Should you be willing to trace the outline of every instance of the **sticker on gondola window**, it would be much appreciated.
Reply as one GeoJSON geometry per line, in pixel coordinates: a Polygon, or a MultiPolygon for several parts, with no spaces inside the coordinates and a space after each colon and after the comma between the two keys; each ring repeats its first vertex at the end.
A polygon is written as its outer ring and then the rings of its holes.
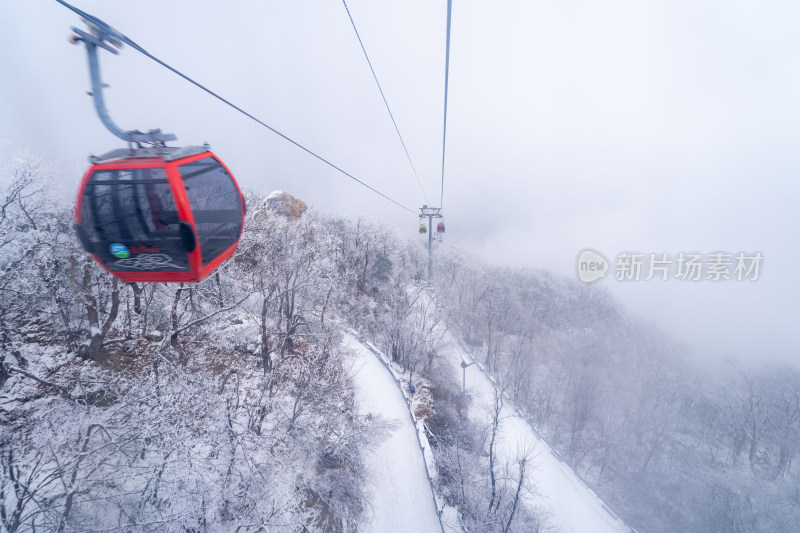
{"type": "Polygon", "coordinates": [[[130,256],[130,252],[127,246],[119,243],[115,243],[110,245],[109,249],[110,249],[111,254],[118,258],[122,259],[126,258],[130,256]]]}

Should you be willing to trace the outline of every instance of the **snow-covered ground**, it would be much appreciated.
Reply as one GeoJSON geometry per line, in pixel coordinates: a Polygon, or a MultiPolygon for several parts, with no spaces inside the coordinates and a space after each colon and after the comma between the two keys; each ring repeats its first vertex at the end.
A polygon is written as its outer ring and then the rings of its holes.
{"type": "MultiPolygon", "coordinates": [[[[622,520],[611,515],[597,495],[585,485],[570,467],[553,453],[548,444],[539,437],[525,420],[518,415],[513,407],[506,402],[501,413],[497,448],[498,456],[513,460],[518,450],[531,449],[534,468],[530,472],[538,493],[528,503],[550,512],[549,525],[554,526],[564,533],[595,533],[630,532],[622,520]]],[[[494,386],[491,380],[475,365],[466,368],[466,393],[472,397],[469,417],[487,427],[491,424],[490,411],[494,404],[494,386]]],[[[444,336],[445,346],[443,352],[458,374],[460,382],[463,378],[461,360],[472,363],[472,358],[465,352],[449,332],[444,336]]]]}
{"type": "Polygon", "coordinates": [[[376,532],[434,532],[442,531],[426,473],[416,429],[411,420],[405,399],[397,387],[393,376],[370,351],[351,335],[346,333],[343,342],[355,355],[353,367],[358,412],[362,415],[371,413],[381,416],[394,424],[395,428],[382,444],[367,456],[366,461],[371,494],[372,512],[368,512],[364,530],[376,532]]]}

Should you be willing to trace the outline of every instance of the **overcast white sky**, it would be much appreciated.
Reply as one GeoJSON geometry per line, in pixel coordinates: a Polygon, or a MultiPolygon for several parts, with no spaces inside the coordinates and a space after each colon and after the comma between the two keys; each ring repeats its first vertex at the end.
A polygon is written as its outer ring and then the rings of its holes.
{"type": "MultiPolygon", "coordinates": [[[[577,252],[590,246],[613,260],[619,252],[762,252],[761,279],[755,282],[600,282],[634,313],[654,321],[702,355],[739,354],[742,358],[799,362],[800,342],[795,331],[800,320],[800,252],[797,242],[800,156],[800,3],[793,1],[495,1],[454,0],[447,161],[443,202],[448,242],[468,247],[495,264],[543,268],[574,278],[577,252]]],[[[135,1],[75,0],[74,5],[103,19],[154,54],[410,208],[439,203],[446,1],[352,1],[348,4],[427,192],[423,199],[359,47],[343,6],[339,1],[135,1]]],[[[246,188],[286,190],[324,211],[351,216],[362,214],[382,219],[416,237],[416,218],[324,165],[127,47],[116,57],[100,52],[107,102],[113,119],[124,129],[160,128],[178,135],[180,144],[210,143],[246,188]]],[[[85,50],[68,44],[69,26],[81,26],[77,17],[52,0],[0,0],[0,137],[58,164],[64,189],[73,195],[88,153],[102,153],[121,144],[99,124],[89,97],[85,50]]]]}

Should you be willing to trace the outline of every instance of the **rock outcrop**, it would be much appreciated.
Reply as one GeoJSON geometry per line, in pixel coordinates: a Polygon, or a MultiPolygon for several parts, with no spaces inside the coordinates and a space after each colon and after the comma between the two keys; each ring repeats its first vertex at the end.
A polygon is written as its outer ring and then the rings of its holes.
{"type": "Polygon", "coordinates": [[[306,204],[301,200],[283,191],[278,190],[271,193],[262,203],[262,209],[268,209],[292,221],[299,219],[308,208],[306,204]]]}

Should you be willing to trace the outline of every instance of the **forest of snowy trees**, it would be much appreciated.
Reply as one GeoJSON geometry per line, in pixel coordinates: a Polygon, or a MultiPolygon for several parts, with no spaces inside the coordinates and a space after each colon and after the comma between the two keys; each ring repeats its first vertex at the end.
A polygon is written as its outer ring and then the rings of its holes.
{"type": "Polygon", "coordinates": [[[448,325],[459,333],[477,361],[482,362],[553,447],[625,518],[625,522],[641,531],[758,532],[794,531],[800,521],[800,466],[794,460],[800,450],[800,372],[797,368],[746,365],[731,358],[712,372],[697,370],[690,359],[692,355],[657,330],[627,314],[599,287],[552,276],[545,272],[491,267],[455,252],[439,258],[438,272],[439,301],[445,303],[448,325]]]}
{"type": "Polygon", "coordinates": [[[48,178],[53,171],[41,162],[26,156],[16,158],[3,177],[0,247],[0,336],[1,452],[0,522],[4,531],[87,531],[114,530],[159,531],[254,530],[276,528],[338,531],[352,529],[365,509],[363,452],[382,437],[381,419],[354,416],[352,386],[336,329],[308,326],[303,312],[336,305],[350,288],[348,261],[357,261],[347,250],[337,258],[320,253],[334,238],[318,229],[328,223],[309,214],[295,223],[268,212],[252,219],[236,258],[204,283],[190,286],[159,284],[124,284],[104,273],[79,247],[72,234],[70,207],[48,198],[48,178]]]}
{"type": "Polygon", "coordinates": [[[310,210],[294,221],[264,208],[262,192],[247,194],[248,224],[236,255],[201,284],[124,284],[106,274],[82,250],[72,233],[72,207],[51,195],[52,168],[36,158],[20,153],[0,173],[0,525],[2,531],[160,531],[355,530],[369,507],[363,457],[392,429],[379,417],[358,415],[338,322],[347,324],[380,347],[398,368],[431,384],[431,403],[422,416],[437,438],[431,440],[437,464],[436,490],[457,512],[466,531],[535,531],[547,522],[533,510],[516,505],[530,462],[494,465],[493,440],[497,425],[479,428],[465,420],[469,397],[461,394],[460,379],[441,362],[442,327],[456,335],[567,461],[639,531],[793,531],[800,518],[800,468],[796,463],[800,425],[800,373],[794,368],[755,368],[733,362],[711,374],[697,372],[686,353],[655,329],[630,317],[602,290],[541,272],[496,268],[446,246],[437,251],[435,291],[426,290],[424,249],[381,223],[332,217],[310,210]]]}

